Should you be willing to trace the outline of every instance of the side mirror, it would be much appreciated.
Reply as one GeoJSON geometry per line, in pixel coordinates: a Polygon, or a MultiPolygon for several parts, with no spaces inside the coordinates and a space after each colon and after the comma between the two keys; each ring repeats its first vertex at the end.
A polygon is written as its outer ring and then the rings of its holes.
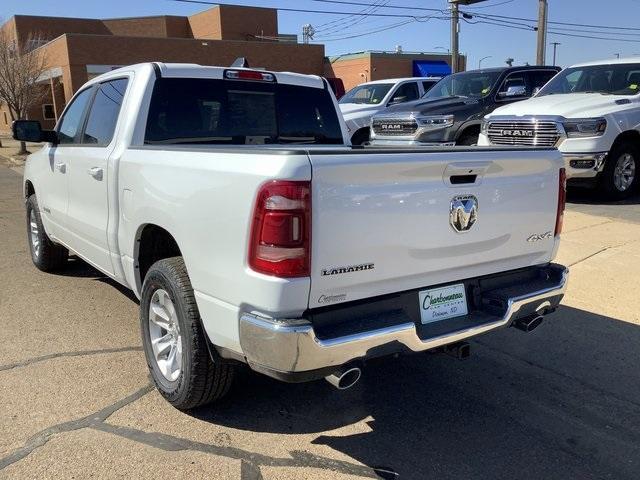
{"type": "Polygon", "coordinates": [[[522,85],[513,85],[509,86],[506,92],[500,92],[498,97],[503,98],[522,97],[527,95],[526,87],[522,85]]]}
{"type": "Polygon", "coordinates": [[[12,133],[15,140],[38,143],[41,142],[57,143],[57,135],[55,131],[43,130],[42,129],[39,121],[31,120],[15,120],[12,125],[12,133]]]}

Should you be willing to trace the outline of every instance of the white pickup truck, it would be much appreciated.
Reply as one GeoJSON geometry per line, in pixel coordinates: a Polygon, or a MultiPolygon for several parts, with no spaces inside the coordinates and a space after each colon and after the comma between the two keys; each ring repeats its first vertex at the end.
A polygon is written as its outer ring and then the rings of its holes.
{"type": "Polygon", "coordinates": [[[158,390],[173,405],[184,410],[213,401],[225,394],[240,363],[287,382],[325,378],[341,389],[356,383],[366,359],[398,353],[442,349],[463,356],[469,351],[464,339],[510,325],[529,332],[561,302],[569,272],[552,262],[558,246],[564,207],[564,172],[559,154],[553,149],[390,149],[351,147],[333,95],[321,77],[230,68],[151,63],[118,69],[89,81],[70,101],[54,131],[43,131],[36,121],[16,121],[13,126],[15,139],[49,142],[27,160],[24,178],[28,240],[33,263],[47,273],[63,268],[70,252],[132,290],[139,299],[142,339],[147,362],[158,390]]]}
{"type": "Polygon", "coordinates": [[[617,200],[630,197],[638,186],[640,173],[640,62],[637,57],[618,59],[575,65],[564,70],[547,83],[533,98],[498,108],[484,118],[478,145],[511,145],[556,146],[563,154],[569,184],[596,188],[608,197],[617,200]]]}

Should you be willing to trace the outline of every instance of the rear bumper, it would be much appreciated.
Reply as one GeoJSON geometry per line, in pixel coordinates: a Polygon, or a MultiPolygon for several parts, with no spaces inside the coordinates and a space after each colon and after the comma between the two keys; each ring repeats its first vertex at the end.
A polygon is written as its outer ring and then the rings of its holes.
{"type": "MultiPolygon", "coordinates": [[[[417,352],[429,350],[460,341],[509,325],[518,318],[541,315],[552,312],[559,304],[564,294],[568,278],[568,269],[560,265],[551,264],[528,269],[527,276],[531,279],[519,284],[513,280],[518,278],[516,273],[505,275],[502,283],[492,276],[464,281],[466,287],[474,292],[470,314],[454,322],[442,321],[434,328],[426,328],[397,306],[402,298],[414,298],[418,291],[405,292],[392,298],[373,301],[367,305],[343,306],[328,312],[331,317],[349,317],[353,312],[354,322],[371,326],[348,334],[349,329],[332,328],[326,329],[314,324],[313,314],[301,319],[269,319],[246,313],[240,318],[240,342],[248,364],[255,370],[286,381],[301,381],[321,377],[337,367],[354,361],[401,352],[417,352]],[[381,311],[388,305],[388,312],[372,312],[370,306],[379,302],[381,311]],[[482,282],[488,287],[475,292],[473,286],[482,282]],[[378,327],[381,315],[385,326],[378,327]],[[367,319],[362,316],[362,311],[366,311],[367,319]]],[[[418,306],[417,295],[414,304],[418,306]]]]}

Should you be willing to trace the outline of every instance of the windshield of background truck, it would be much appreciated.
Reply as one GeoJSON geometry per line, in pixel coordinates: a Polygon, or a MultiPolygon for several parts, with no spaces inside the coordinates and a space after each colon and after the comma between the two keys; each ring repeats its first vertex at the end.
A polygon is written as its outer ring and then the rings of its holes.
{"type": "Polygon", "coordinates": [[[432,88],[424,94],[423,98],[435,98],[451,96],[461,96],[479,98],[486,96],[490,92],[500,76],[502,72],[496,71],[494,72],[464,72],[448,76],[441,80],[432,88]]]}
{"type": "Polygon", "coordinates": [[[598,65],[568,68],[562,71],[540,90],[536,96],[541,96],[557,94],[582,93],[595,93],[621,95],[637,95],[640,91],[640,63],[636,64],[624,64],[598,65]]]}
{"type": "Polygon", "coordinates": [[[353,88],[342,97],[339,102],[341,104],[353,103],[358,104],[380,104],[394,84],[392,83],[381,83],[377,84],[361,85],[353,88]]]}

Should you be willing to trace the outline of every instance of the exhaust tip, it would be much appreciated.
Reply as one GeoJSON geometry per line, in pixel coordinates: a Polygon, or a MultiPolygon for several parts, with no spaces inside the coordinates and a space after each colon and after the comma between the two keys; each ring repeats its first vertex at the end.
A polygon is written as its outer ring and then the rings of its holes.
{"type": "Polygon", "coordinates": [[[530,332],[537,328],[543,322],[544,318],[542,315],[535,315],[533,316],[524,318],[516,320],[514,324],[515,327],[525,332],[530,332]]]}
{"type": "Polygon", "coordinates": [[[460,342],[444,346],[444,352],[449,355],[453,357],[461,360],[469,358],[471,354],[471,347],[469,343],[465,342],[460,342]]]}
{"type": "Polygon", "coordinates": [[[351,367],[344,369],[340,369],[325,378],[328,382],[339,390],[345,390],[350,388],[358,382],[361,376],[361,369],[357,367],[351,367]]]}

